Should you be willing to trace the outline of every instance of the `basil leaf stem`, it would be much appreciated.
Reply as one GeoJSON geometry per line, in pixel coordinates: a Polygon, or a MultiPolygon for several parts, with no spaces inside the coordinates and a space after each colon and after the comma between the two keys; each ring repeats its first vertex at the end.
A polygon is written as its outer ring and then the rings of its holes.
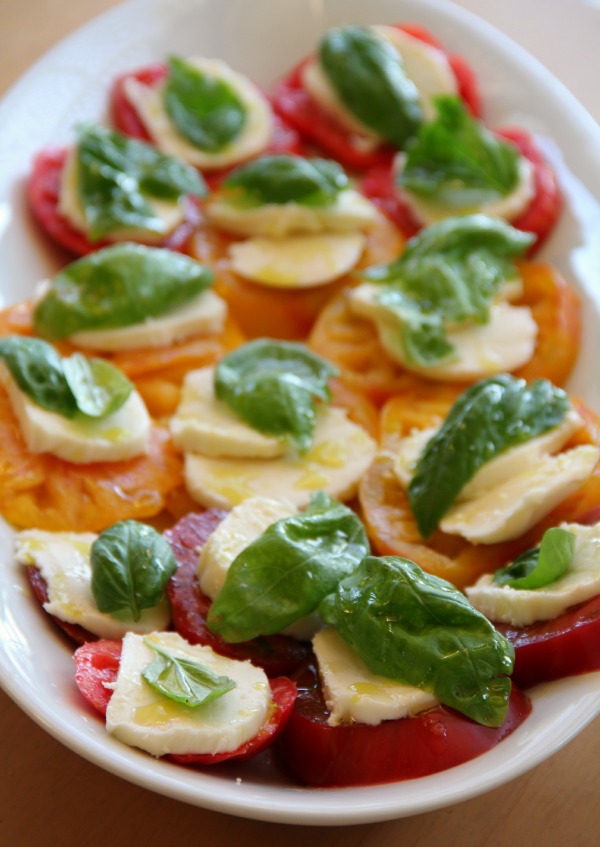
{"type": "Polygon", "coordinates": [[[432,692],[442,703],[487,726],[500,727],[507,713],[514,659],[513,647],[484,616],[475,610],[460,591],[444,580],[426,573],[413,562],[397,557],[377,557],[367,556],[353,573],[339,583],[336,590],[321,603],[319,610],[325,621],[332,625],[374,673],[432,692]]]}

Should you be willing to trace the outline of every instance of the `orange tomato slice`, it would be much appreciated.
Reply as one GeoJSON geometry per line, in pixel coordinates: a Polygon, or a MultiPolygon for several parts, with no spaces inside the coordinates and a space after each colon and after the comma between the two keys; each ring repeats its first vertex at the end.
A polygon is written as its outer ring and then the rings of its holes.
{"type": "MultiPolygon", "coordinates": [[[[420,391],[428,392],[428,386],[434,385],[437,392],[445,390],[442,386],[450,383],[433,382],[410,372],[390,358],[381,346],[373,323],[355,315],[350,309],[347,292],[342,292],[324,308],[313,328],[308,343],[313,350],[337,365],[344,379],[352,388],[365,394],[379,406],[394,395],[419,395],[420,391]]],[[[546,264],[525,261],[518,264],[524,286],[523,295],[514,305],[528,305],[539,329],[533,358],[525,365],[514,373],[529,380],[544,376],[557,385],[563,385],[576,362],[581,341],[581,307],[578,295],[552,267],[546,264]]],[[[466,383],[453,383],[455,397],[465,389],[466,383]]]]}
{"type": "MultiPolygon", "coordinates": [[[[382,410],[381,422],[383,450],[363,478],[359,487],[360,511],[370,538],[378,554],[402,556],[413,560],[425,570],[449,581],[461,588],[472,583],[483,573],[492,571],[508,563],[520,553],[536,545],[546,529],[563,521],[577,521],[600,502],[600,462],[589,480],[521,538],[491,545],[474,545],[459,537],[446,534],[439,530],[426,542],[420,535],[410,507],[407,494],[393,473],[393,456],[395,443],[412,429],[438,425],[445,417],[454,399],[449,392],[439,397],[432,391],[422,402],[417,398],[393,398],[382,410]]],[[[579,401],[573,401],[586,424],[564,449],[584,443],[600,444],[600,418],[579,401]]]]}

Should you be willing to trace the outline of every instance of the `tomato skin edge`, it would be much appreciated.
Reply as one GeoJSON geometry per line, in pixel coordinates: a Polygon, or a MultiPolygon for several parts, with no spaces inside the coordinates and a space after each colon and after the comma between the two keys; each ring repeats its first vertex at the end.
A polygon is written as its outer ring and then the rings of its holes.
{"type": "Polygon", "coordinates": [[[298,681],[298,695],[294,709],[277,744],[278,756],[286,770],[301,783],[314,787],[343,787],[378,784],[418,778],[445,770],[481,755],[515,730],[531,712],[531,704],[527,696],[513,685],[506,720],[500,728],[485,727],[446,707],[440,706],[413,717],[388,721],[372,726],[364,724],[329,725],[315,668],[307,668],[298,681]]]}

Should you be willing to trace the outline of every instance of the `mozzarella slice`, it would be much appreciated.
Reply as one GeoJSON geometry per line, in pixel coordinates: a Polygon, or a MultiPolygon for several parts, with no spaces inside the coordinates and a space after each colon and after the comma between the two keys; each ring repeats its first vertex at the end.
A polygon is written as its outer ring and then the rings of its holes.
{"type": "Polygon", "coordinates": [[[232,509],[206,541],[201,550],[196,571],[200,590],[213,600],[217,597],[224,585],[230,565],[239,554],[252,542],[258,538],[274,523],[280,520],[297,514],[297,508],[287,501],[280,501],[258,496],[249,499],[232,509]]]}
{"type": "Polygon", "coordinates": [[[535,467],[524,472],[471,500],[459,502],[452,506],[439,525],[444,533],[460,535],[475,544],[491,544],[518,538],[570,495],[590,476],[600,457],[600,449],[590,445],[583,445],[554,456],[543,456],[535,467]]]}
{"type": "Polygon", "coordinates": [[[358,482],[375,456],[376,444],[362,428],[347,419],[345,409],[331,408],[323,411],[317,423],[312,446],[308,452],[301,456],[291,451],[279,458],[267,460],[249,459],[222,459],[203,456],[196,453],[187,453],[185,457],[185,479],[188,492],[195,501],[207,507],[231,508],[249,498],[260,495],[275,499],[289,500],[299,508],[308,506],[312,492],[323,490],[331,496],[341,500],[350,499],[355,493],[358,482]]]}
{"type": "Polygon", "coordinates": [[[396,27],[381,25],[375,25],[370,28],[378,35],[390,43],[402,57],[405,72],[418,89],[425,120],[430,121],[434,119],[437,113],[432,99],[439,95],[454,95],[458,93],[458,88],[456,78],[445,53],[396,27]]]}
{"type": "Polygon", "coordinates": [[[282,289],[307,288],[331,282],[352,270],[359,261],[366,242],[365,236],[361,233],[337,234],[324,234],[309,236],[297,236],[279,239],[267,238],[255,238],[232,244],[229,251],[233,270],[243,277],[269,287],[282,289]]]}
{"type": "Polygon", "coordinates": [[[269,146],[273,131],[273,117],[269,102],[255,85],[245,76],[235,71],[222,61],[204,58],[189,58],[188,63],[210,78],[221,81],[232,87],[246,110],[245,124],[237,137],[224,148],[216,152],[205,151],[194,145],[181,135],[167,113],[163,103],[164,83],[152,86],[145,85],[133,77],[127,78],[124,88],[125,95],[138,114],[156,145],[162,150],[204,170],[218,169],[238,163],[262,152],[269,146]]]}
{"type": "Polygon", "coordinates": [[[182,452],[192,452],[211,457],[262,458],[271,458],[283,455],[286,448],[281,440],[261,433],[251,427],[238,417],[226,404],[215,397],[214,388],[214,367],[206,367],[187,373],[183,384],[180,404],[170,423],[172,437],[176,447],[182,452]]]}
{"type": "Polygon", "coordinates": [[[560,524],[562,528],[575,534],[575,546],[573,560],[567,572],[555,582],[534,590],[522,590],[494,583],[492,575],[488,574],[481,577],[475,585],[466,589],[467,596],[472,605],[492,621],[506,623],[515,626],[527,626],[537,621],[553,619],[563,613],[570,607],[584,602],[600,594],[600,524],[585,526],[574,524],[560,524]]]}
{"type": "Polygon", "coordinates": [[[91,547],[97,536],[92,533],[58,533],[36,530],[27,530],[17,534],[15,541],[15,558],[18,563],[37,568],[46,582],[48,590],[48,601],[43,604],[45,611],[64,621],[79,625],[101,638],[120,639],[129,631],[148,633],[158,629],[165,629],[170,621],[170,610],[167,600],[162,600],[156,607],[142,610],[140,619],[136,621],[132,616],[122,612],[113,615],[99,612],[91,590],[91,547]]]}
{"type": "Polygon", "coordinates": [[[211,290],[206,290],[191,301],[159,317],[146,319],[143,323],[113,329],[87,330],[73,334],[69,339],[79,347],[107,352],[169,345],[193,336],[202,336],[220,333],[223,329],[227,313],[227,306],[224,300],[211,290]]]}
{"type": "MultiPolygon", "coordinates": [[[[432,120],[437,113],[432,99],[437,95],[446,94],[456,94],[458,89],[455,76],[443,51],[437,49],[395,27],[375,25],[369,28],[378,36],[390,44],[401,57],[405,72],[415,85],[419,93],[425,120],[432,120]]],[[[327,75],[317,60],[306,62],[302,72],[302,85],[315,101],[341,126],[348,131],[355,134],[354,142],[361,150],[368,152],[381,144],[381,139],[376,133],[360,121],[345,105],[330,82],[327,75]]]]}
{"type": "Polygon", "coordinates": [[[376,295],[381,288],[375,284],[365,283],[350,292],[349,301],[353,312],[372,321],[375,325],[382,346],[388,355],[407,369],[428,378],[438,380],[474,380],[495,374],[514,370],[530,360],[535,350],[538,328],[528,307],[517,307],[505,302],[497,302],[490,306],[488,323],[447,328],[446,335],[455,352],[452,358],[439,364],[425,367],[406,360],[401,338],[402,324],[397,316],[378,301],[376,295]]]}
{"type": "Polygon", "coordinates": [[[269,203],[250,208],[241,208],[218,196],[208,201],[205,209],[208,220],[216,227],[243,236],[262,236],[272,238],[279,238],[295,234],[346,233],[369,228],[376,224],[381,215],[369,200],[353,189],[346,189],[339,192],[331,204],[320,206],[312,206],[291,202],[281,204],[269,203]]]}
{"type": "MultiPolygon", "coordinates": [[[[404,188],[400,189],[403,200],[409,207],[414,217],[424,226],[429,226],[451,216],[466,215],[480,213],[490,217],[499,218],[509,221],[516,220],[528,207],[536,194],[534,165],[522,155],[519,161],[519,178],[516,187],[507,195],[498,199],[477,206],[461,207],[452,207],[440,204],[417,195],[404,188]]],[[[404,154],[399,154],[396,158],[395,170],[401,171],[404,165],[405,158],[404,154]]]]}
{"type": "MultiPolygon", "coordinates": [[[[185,212],[183,204],[178,201],[168,201],[149,197],[144,198],[159,221],[156,230],[151,230],[131,227],[127,228],[120,228],[110,233],[109,237],[111,241],[143,240],[147,244],[158,244],[163,242],[166,236],[174,230],[185,218],[185,212]]],[[[61,173],[58,206],[58,213],[69,222],[73,228],[85,234],[89,233],[89,228],[79,194],[76,148],[72,148],[68,155],[61,173]]]]}
{"type": "Polygon", "coordinates": [[[385,720],[395,720],[416,714],[439,705],[437,699],[430,693],[409,685],[397,682],[372,673],[364,663],[334,629],[322,629],[313,639],[313,648],[318,660],[319,672],[327,707],[330,712],[328,723],[333,726],[353,722],[376,725],[385,720]]]}
{"type": "Polygon", "coordinates": [[[129,632],[124,638],[119,670],[113,693],[107,708],[106,727],[108,732],[124,743],[140,748],[156,756],[168,754],[216,754],[232,751],[254,738],[268,719],[272,703],[269,682],[263,671],[247,662],[240,662],[217,655],[208,647],[190,644],[175,633],[157,632],[145,638],[166,649],[177,657],[203,663],[215,673],[235,680],[236,687],[213,701],[196,707],[190,707],[180,704],[157,691],[143,679],[142,673],[157,655],[141,636],[129,632]]]}
{"type": "Polygon", "coordinates": [[[101,419],[69,419],[40,407],[19,388],[4,364],[0,364],[0,382],[6,389],[28,450],[33,453],[49,453],[67,461],[77,464],[108,461],[118,461],[145,454],[148,450],[151,427],[151,421],[143,401],[137,392],[133,390],[125,403],[116,412],[101,419]]]}

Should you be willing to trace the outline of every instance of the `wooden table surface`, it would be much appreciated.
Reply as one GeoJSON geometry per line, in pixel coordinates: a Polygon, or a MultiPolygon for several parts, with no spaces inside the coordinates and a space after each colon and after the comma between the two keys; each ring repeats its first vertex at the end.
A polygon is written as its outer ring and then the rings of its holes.
{"type": "MultiPolygon", "coordinates": [[[[325,847],[390,847],[405,844],[415,847],[452,847],[528,845],[591,847],[600,843],[600,719],[593,722],[566,748],[528,774],[479,798],[436,812],[386,823],[340,827],[295,827],[250,821],[207,811],[159,796],[117,778],[67,750],[28,718],[0,690],[0,734],[2,748],[0,772],[0,847],[32,847],[38,845],[91,847],[201,843],[213,847],[221,845],[267,843],[303,846],[307,838],[325,847]]],[[[68,33],[97,14],[117,4],[114,0],[0,0],[0,93],[4,92],[42,53],[68,33]]]]}

